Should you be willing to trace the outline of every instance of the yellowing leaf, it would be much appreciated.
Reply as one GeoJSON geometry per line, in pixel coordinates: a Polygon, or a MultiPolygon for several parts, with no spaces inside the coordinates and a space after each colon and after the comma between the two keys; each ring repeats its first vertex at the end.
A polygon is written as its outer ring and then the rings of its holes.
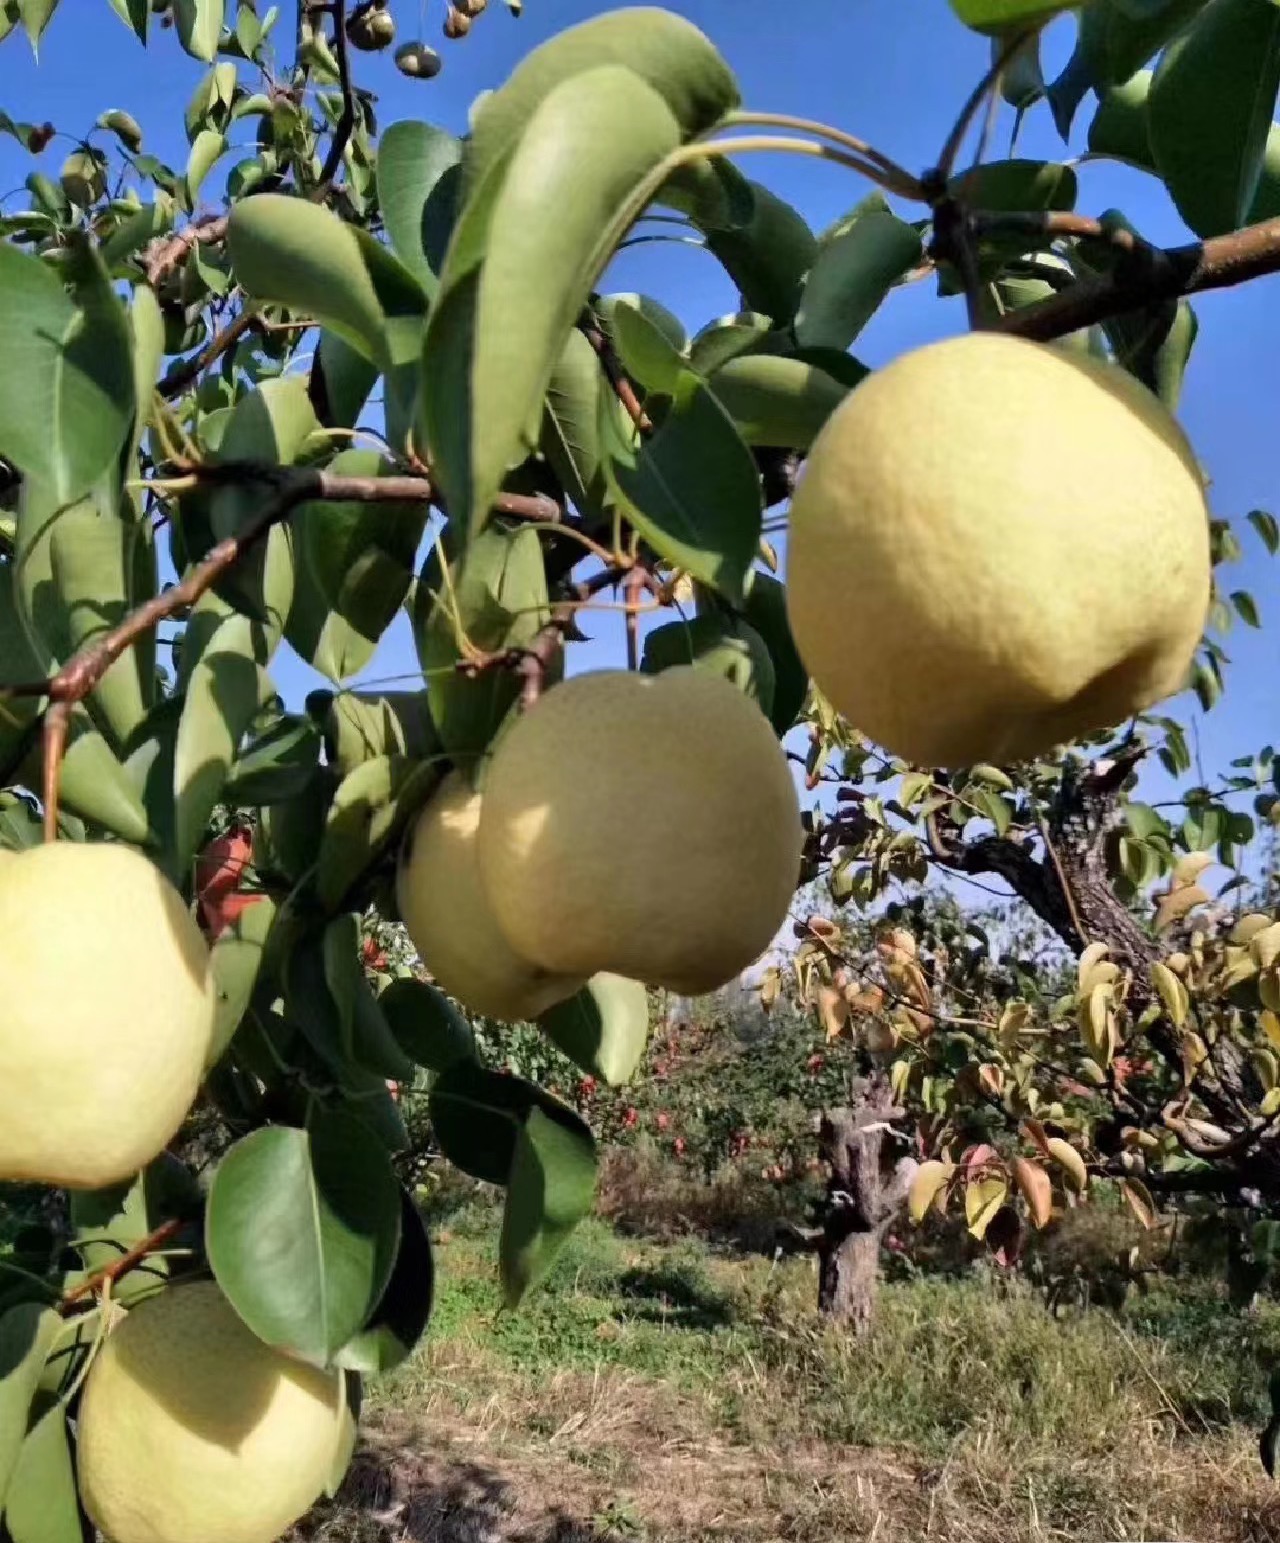
{"type": "Polygon", "coordinates": [[[1184,887],[1176,888],[1161,896],[1159,900],[1155,922],[1157,930],[1162,930],[1197,906],[1208,902],[1212,898],[1203,888],[1195,883],[1184,887]]]}
{"type": "Polygon", "coordinates": [[[1078,989],[1081,994],[1086,994],[1090,988],[1089,984],[1091,972],[1098,963],[1104,959],[1109,951],[1105,943],[1096,942],[1089,945],[1081,955],[1078,964],[1078,989]]]}
{"type": "Polygon", "coordinates": [[[1260,1024],[1273,1047],[1280,1048],[1280,1014],[1267,1008],[1260,1014],[1260,1024]]]}
{"type": "Polygon", "coordinates": [[[1020,1156],[1013,1158],[1012,1167],[1014,1180],[1027,1205],[1034,1226],[1040,1230],[1048,1223],[1052,1212],[1052,1185],[1049,1176],[1041,1166],[1032,1160],[1020,1156]]]}
{"type": "Polygon", "coordinates": [[[983,1239],[989,1225],[1008,1197],[1008,1183],[1004,1177],[992,1175],[970,1183],[965,1190],[965,1213],[969,1232],[977,1239],[983,1239]]]}
{"type": "Polygon", "coordinates": [[[1273,967],[1260,975],[1258,985],[1259,997],[1264,1007],[1273,1012],[1280,1013],[1280,971],[1273,967]]]}
{"type": "Polygon", "coordinates": [[[1265,1047],[1257,1047],[1250,1052],[1250,1059],[1264,1090],[1269,1091],[1275,1087],[1280,1080],[1280,1062],[1272,1049],[1265,1047]]]}
{"type": "Polygon", "coordinates": [[[1272,918],[1264,913],[1251,912],[1241,917],[1232,930],[1229,941],[1238,944],[1248,944],[1256,934],[1272,925],[1272,918]]]}
{"type": "Polygon", "coordinates": [[[1164,963],[1156,962],[1152,967],[1152,975],[1153,981],[1168,1014],[1175,1026],[1180,1028],[1186,1020],[1189,1009],[1189,995],[1185,986],[1164,963]]]}
{"type": "Polygon", "coordinates": [[[1275,963],[1280,954],[1280,922],[1276,922],[1255,933],[1249,941],[1250,952],[1260,968],[1265,970],[1275,963]]]}
{"type": "Polygon", "coordinates": [[[1032,1015],[1030,1005],[1023,1001],[1010,1001],[1003,1009],[997,1027],[997,1035],[1003,1045],[1013,1041],[1029,1023],[1032,1015]]]}
{"type": "Polygon", "coordinates": [[[1124,1197],[1137,1219],[1144,1228],[1149,1230],[1156,1225],[1156,1210],[1152,1197],[1144,1184],[1138,1178],[1128,1177],[1122,1181],[1121,1188],[1124,1197]]]}
{"type": "Polygon", "coordinates": [[[1272,1088],[1265,1096],[1260,1106],[1260,1112],[1265,1118],[1269,1118],[1280,1109],[1280,1088],[1272,1088]]]}
{"type": "Polygon", "coordinates": [[[849,1007],[842,993],[833,986],[824,984],[819,989],[817,995],[817,1008],[828,1041],[838,1038],[846,1026],[849,1016],[849,1007]]]}
{"type": "Polygon", "coordinates": [[[913,1222],[919,1224],[930,1208],[939,1202],[939,1197],[945,1195],[945,1189],[954,1171],[953,1164],[935,1159],[923,1162],[919,1167],[911,1183],[908,1195],[908,1209],[913,1222]]]}
{"type": "Polygon", "coordinates": [[[1212,866],[1215,860],[1208,852],[1196,851],[1188,854],[1179,860],[1173,869],[1172,888],[1179,889],[1192,885],[1206,869],[1212,866]]]}
{"type": "Polygon", "coordinates": [[[1088,1175],[1084,1161],[1078,1150],[1063,1138],[1053,1137],[1047,1139],[1046,1145],[1049,1154],[1063,1170],[1068,1185],[1078,1193],[1083,1193],[1088,1184],[1088,1175]]]}

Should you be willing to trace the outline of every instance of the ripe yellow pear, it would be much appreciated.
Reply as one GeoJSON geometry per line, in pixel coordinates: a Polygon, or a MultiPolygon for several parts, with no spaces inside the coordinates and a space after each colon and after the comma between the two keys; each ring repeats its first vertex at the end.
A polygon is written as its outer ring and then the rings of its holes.
{"type": "Polygon", "coordinates": [[[75,1188],[97,1188],[130,1176],[154,1158],[175,1135],[198,1091],[213,1031],[216,1000],[207,947],[177,890],[147,859],[124,845],[67,843],[36,846],[0,863],[0,1172],[0,1179],[35,1181],[75,1188]]]}
{"type": "Polygon", "coordinates": [[[683,665],[652,676],[616,671],[584,674],[553,688],[500,739],[487,772],[479,841],[481,878],[498,923],[520,953],[555,972],[588,976],[605,971],[694,995],[725,985],[765,950],[784,919],[798,879],[802,839],[797,795],[786,759],[760,709],[721,676],[683,665]]]}
{"type": "Polygon", "coordinates": [[[80,1494],[90,1518],[111,1543],[272,1543],[314,1504],[326,1487],[347,1434],[343,1376],[299,1362],[261,1343],[240,1320],[215,1283],[205,1282],[171,1288],[135,1307],[107,1339],[86,1380],[77,1429],[80,1494]]]}
{"type": "Polygon", "coordinates": [[[942,767],[1028,759],[1074,737],[1118,723],[1181,687],[1206,619],[1210,588],[1209,525],[1201,474],[1182,432],[1155,397],[1119,367],[1080,354],[1001,335],[976,333],[909,352],[861,384],[830,419],[817,439],[792,505],[788,546],[787,607],[797,646],[817,686],[856,728],[909,762],[942,767]]]}
{"type": "Polygon", "coordinates": [[[586,978],[547,971],[517,953],[497,923],[480,882],[477,845],[483,799],[459,773],[449,775],[418,816],[402,851],[397,876],[397,901],[406,929],[425,964],[444,990],[474,1012],[505,1021],[531,1020],[580,989],[586,978]]]}

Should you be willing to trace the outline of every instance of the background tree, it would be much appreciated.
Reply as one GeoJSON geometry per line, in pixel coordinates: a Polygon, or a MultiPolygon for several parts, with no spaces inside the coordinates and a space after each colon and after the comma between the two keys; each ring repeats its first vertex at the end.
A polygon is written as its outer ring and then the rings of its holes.
{"type": "MultiPolygon", "coordinates": [[[[395,4],[300,3],[290,18],[221,0],[111,1],[142,42],[180,46],[209,67],[186,110],[187,165],[172,168],[145,152],[132,114],[107,110],[52,177],[31,172],[28,207],[0,221],[0,451],[4,472],[2,844],[109,843],[141,850],[214,929],[215,1035],[199,1106],[233,1140],[200,1175],[162,1155],[132,1184],[73,1195],[61,1224],[29,1233],[4,1273],[0,1490],[14,1543],[81,1532],[72,1449],[85,1377],[116,1311],[179,1273],[213,1274],[222,1295],[190,1292],[205,1329],[306,1362],[354,1408],[360,1379],[403,1360],[431,1314],[431,1246],[390,1160],[410,1139],[387,1083],[429,1072],[433,1135],[448,1160],[507,1189],[500,1267],[510,1304],[538,1283],[593,1194],[594,1140],[582,1117],[532,1080],[499,1075],[479,1058],[471,1028],[443,994],[408,976],[371,986],[362,962],[369,915],[393,917],[397,850],[449,769],[469,772],[555,688],[586,608],[622,606],[628,667],[654,675],[690,662],[753,700],[781,737],[805,714],[814,787],[830,763],[845,799],[814,820],[807,877],[834,859],[833,895],[872,902],[890,877],[920,883],[930,868],[1002,876],[1081,961],[1071,1016],[993,988],[968,1026],[952,1010],[979,963],[952,972],[898,918],[873,982],[849,980],[837,925],[810,926],[799,966],[834,1028],[876,991],[870,1084],[885,1123],[910,1098],[929,1114],[914,1203],[962,1188],[972,1228],[989,1233],[1017,1187],[1036,1221],[1046,1213],[1049,1167],[1081,1190],[1091,1168],[1120,1176],[1139,1209],[1157,1188],[1274,1195],[1278,925],[1261,909],[1167,949],[1132,914],[1138,892],[1168,874],[1158,920],[1173,925],[1203,903],[1198,852],[1236,853],[1250,835],[1212,787],[1189,794],[1181,829],[1127,797],[1144,726],[1043,764],[943,775],[877,758],[811,689],[788,631],[767,518],[830,414],[868,373],[849,348],[894,288],[926,278],[965,298],[974,327],[1105,351],[1173,403],[1195,332],[1186,297],[1280,268],[1268,119],[1239,105],[1275,99],[1280,48],[1267,0],[1092,0],[1067,75],[1045,87],[1032,60],[1046,0],[954,0],[961,20],[993,36],[993,59],[933,165],[916,175],[844,129],[741,107],[734,78],[707,38],[669,12],[613,11],[538,48],[477,112],[466,143],[416,120],[378,128],[364,58],[395,41],[395,4]],[[1155,250],[1117,216],[1077,214],[1071,167],[986,158],[958,175],[962,145],[1000,90],[1026,110],[1043,95],[1063,132],[1093,90],[1090,150],[1153,168],[1199,240],[1155,250]],[[610,257],[654,208],[694,232],[742,293],[742,312],[689,335],[658,300],[601,292],[610,257]],[[732,159],[765,149],[822,156],[875,188],[822,235],[732,159]],[[422,688],[396,693],[345,690],[402,606],[411,613],[422,688]],[[198,862],[243,862],[243,842],[226,842],[228,806],[256,810],[244,905],[233,916],[198,862]],[[300,705],[282,700],[269,671],[285,643],[334,683],[300,705]],[[970,1109],[1025,1132],[1029,1146],[968,1143],[970,1109]],[[211,192],[233,126],[250,123],[258,144],[211,192]]],[[[830,1120],[827,1300],[858,1313],[868,1256],[843,1248],[853,1233],[877,1235],[908,1170],[871,1203],[883,1135],[857,1114],[830,1120]]],[[[644,1046],[634,997],[595,978],[543,1026],[591,1077],[626,1079],[644,1046]]],[[[39,40],[57,0],[3,0],[0,30],[39,40]]],[[[410,38],[394,57],[403,74],[430,79],[440,57],[410,38]]],[[[658,923],[690,887],[678,868],[652,888],[658,923]]],[[[0,127],[38,156],[57,130],[3,118],[0,127]]],[[[1220,647],[1207,641],[1196,666],[1202,697],[1220,688],[1220,647]]],[[[1187,770],[1176,725],[1156,722],[1173,772],[1187,770]]],[[[450,9],[446,33],[463,38],[483,6],[450,9]]],[[[118,1374],[128,1342],[113,1338],[101,1361],[118,1374]]],[[[1265,786],[1270,751],[1237,780],[1265,786]]]]}

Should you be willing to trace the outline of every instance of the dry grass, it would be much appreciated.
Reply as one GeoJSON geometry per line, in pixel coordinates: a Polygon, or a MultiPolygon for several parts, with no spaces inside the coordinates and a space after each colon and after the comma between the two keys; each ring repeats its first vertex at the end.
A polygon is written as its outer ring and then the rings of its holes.
{"type": "Polygon", "coordinates": [[[461,1231],[442,1251],[440,1312],[424,1350],[372,1395],[366,1444],[338,1501],[316,1513],[299,1537],[318,1543],[777,1543],[1060,1543],[1177,1539],[1206,1543],[1280,1543],[1280,1498],[1259,1467],[1255,1436],[1267,1362],[1280,1345],[1280,1315],[1234,1316],[1211,1295],[1153,1303],[1119,1318],[1093,1310],[1055,1319],[1028,1290],[999,1290],[986,1281],[921,1283],[887,1289],[877,1335],[858,1346],[828,1332],[812,1318],[809,1267],[717,1258],[686,1243],[669,1248],[620,1239],[599,1225],[584,1229],[547,1291],[518,1315],[500,1314],[491,1279],[491,1240],[461,1231]]]}

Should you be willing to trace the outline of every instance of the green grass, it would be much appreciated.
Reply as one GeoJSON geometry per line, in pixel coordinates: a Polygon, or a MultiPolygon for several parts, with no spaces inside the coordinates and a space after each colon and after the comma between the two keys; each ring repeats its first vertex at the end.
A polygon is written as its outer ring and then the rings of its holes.
{"type": "MultiPolygon", "coordinates": [[[[420,1480],[436,1498],[455,1472],[495,1474],[502,1505],[481,1519],[462,1509],[455,1536],[538,1543],[635,1537],[647,1543],[821,1543],[876,1534],[877,1543],[908,1543],[929,1534],[955,1543],[1181,1537],[1264,1543],[1280,1538],[1280,1513],[1256,1456],[1256,1432],[1266,1417],[1268,1370],[1280,1361],[1280,1307],[1237,1312],[1211,1283],[1165,1282],[1118,1313],[1076,1308],[1055,1317],[1027,1284],[980,1273],[961,1279],[920,1278],[883,1287],[874,1334],[855,1342],[817,1319],[813,1263],[721,1255],[690,1239],[669,1246],[622,1236],[595,1220],[574,1234],[547,1284],[516,1313],[503,1310],[495,1274],[497,1215],[468,1206],[437,1228],[437,1309],[428,1338],[409,1363],[369,1389],[370,1429],[397,1432],[398,1454],[432,1452],[445,1469],[420,1480]],[[578,1531],[557,1531],[571,1513],[578,1531]]],[[[327,1543],[381,1536],[351,1528],[323,1533],[327,1543]]]]}

